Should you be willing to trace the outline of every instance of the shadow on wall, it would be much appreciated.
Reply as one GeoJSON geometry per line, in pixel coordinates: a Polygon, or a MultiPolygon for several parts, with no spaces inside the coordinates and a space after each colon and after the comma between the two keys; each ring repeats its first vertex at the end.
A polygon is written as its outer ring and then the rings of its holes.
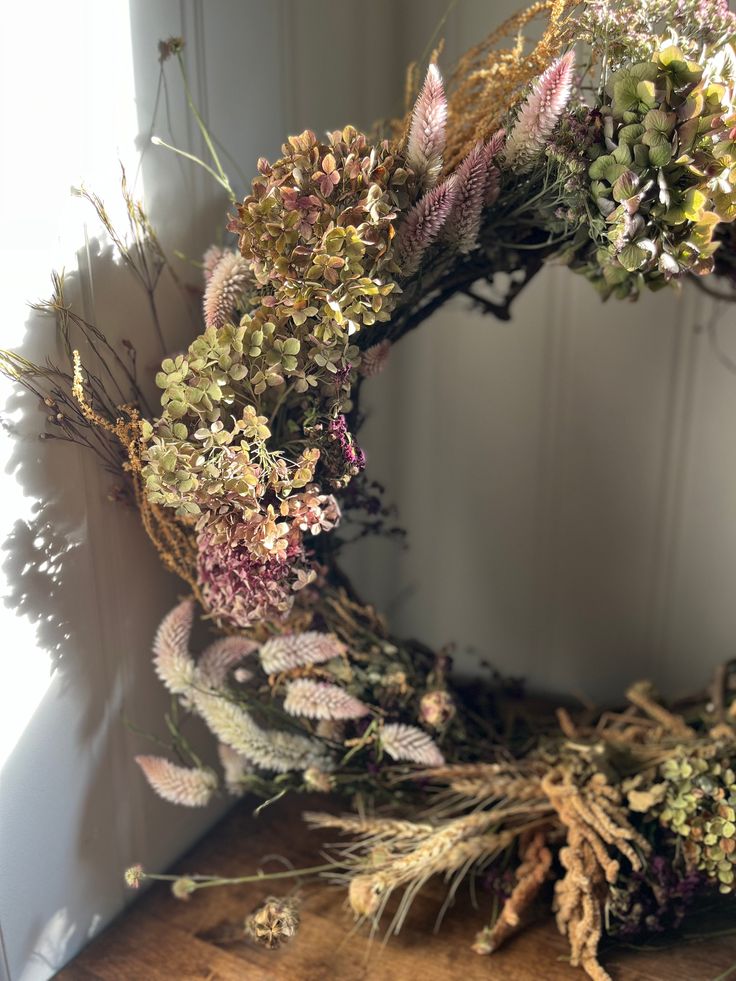
{"type": "MultiPolygon", "coordinates": [[[[172,828],[171,807],[153,796],[132,760],[135,753],[149,751],[149,741],[129,729],[127,722],[160,736],[169,702],[153,671],[148,653],[158,621],[185,591],[179,581],[164,572],[133,508],[113,501],[116,481],[90,451],[56,439],[39,440],[39,431],[53,432],[33,395],[19,388],[5,407],[16,443],[6,470],[33,502],[29,518],[17,521],[3,548],[3,570],[11,587],[4,602],[16,617],[23,617],[35,627],[36,647],[48,655],[50,678],[45,691],[2,768],[2,841],[0,859],[4,882],[13,886],[13,904],[3,904],[3,930],[14,979],[47,978],[130,898],[122,882],[123,869],[139,859],[157,867],[169,864],[223,808],[223,802],[200,813],[179,810],[172,828]]],[[[131,288],[130,272],[94,241],[78,258],[83,274],[66,277],[67,302],[99,325],[115,345],[131,334],[138,350],[140,379],[155,405],[153,374],[160,355],[147,313],[146,295],[131,288]],[[94,309],[90,312],[90,283],[94,288],[94,309]]],[[[35,363],[64,363],[52,318],[32,313],[21,353],[35,363]]],[[[164,334],[174,350],[187,342],[194,329],[196,309],[188,296],[163,296],[164,334]]],[[[201,753],[213,756],[212,740],[202,739],[201,753]]],[[[90,354],[80,345],[83,362],[92,363],[90,354]]],[[[20,657],[23,651],[7,651],[5,656],[20,657]]]]}

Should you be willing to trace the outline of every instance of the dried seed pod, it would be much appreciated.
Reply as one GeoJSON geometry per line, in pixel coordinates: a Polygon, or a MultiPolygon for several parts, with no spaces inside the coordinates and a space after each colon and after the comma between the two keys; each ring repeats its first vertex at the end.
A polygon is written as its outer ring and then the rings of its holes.
{"type": "Polygon", "coordinates": [[[260,905],[245,919],[244,928],[245,935],[261,946],[271,949],[276,949],[291,940],[297,931],[300,921],[298,905],[294,899],[273,897],[269,897],[260,905]]]}

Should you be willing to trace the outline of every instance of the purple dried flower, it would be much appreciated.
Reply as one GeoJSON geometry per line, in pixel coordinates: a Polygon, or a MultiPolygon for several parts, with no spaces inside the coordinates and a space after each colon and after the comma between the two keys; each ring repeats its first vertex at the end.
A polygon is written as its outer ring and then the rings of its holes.
{"type": "Polygon", "coordinates": [[[660,854],[653,857],[642,872],[632,872],[620,879],[612,890],[608,901],[609,933],[621,939],[633,940],[644,934],[650,935],[676,929],[681,925],[693,903],[714,889],[713,884],[706,872],[694,869],[682,869],[674,865],[672,859],[660,854]]]}
{"type": "Polygon", "coordinates": [[[356,476],[365,466],[366,460],[364,451],[355,443],[352,435],[348,429],[345,415],[340,415],[331,420],[327,428],[329,439],[322,462],[326,469],[337,482],[347,484],[350,477],[356,476]]]}
{"type": "Polygon", "coordinates": [[[411,276],[418,270],[424,253],[437,238],[449,215],[454,203],[456,192],[456,181],[454,175],[438,186],[425,194],[408,213],[398,232],[396,249],[402,273],[405,278],[411,276]]]}
{"type": "Polygon", "coordinates": [[[552,64],[534,84],[519,112],[513,129],[506,142],[505,159],[508,166],[522,166],[543,150],[569,100],[572,88],[574,65],[574,52],[570,51],[552,64]]]}
{"type": "Polygon", "coordinates": [[[422,185],[426,188],[434,187],[441,173],[442,167],[442,156],[445,146],[445,134],[447,111],[447,102],[440,73],[435,64],[431,64],[428,69],[424,84],[413,110],[406,157],[407,162],[421,180],[422,185]]]}
{"type": "Polygon", "coordinates": [[[270,619],[281,620],[290,612],[294,597],[291,585],[296,573],[295,557],[291,549],[282,557],[267,559],[256,558],[246,545],[218,541],[206,530],[198,537],[198,576],[204,600],[209,612],[219,620],[241,628],[246,628],[262,620],[270,619]]]}

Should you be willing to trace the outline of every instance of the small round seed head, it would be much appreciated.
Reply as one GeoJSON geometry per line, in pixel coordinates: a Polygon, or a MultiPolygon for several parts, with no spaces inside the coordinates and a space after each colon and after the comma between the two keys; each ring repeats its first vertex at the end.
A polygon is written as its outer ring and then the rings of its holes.
{"type": "Polygon", "coordinates": [[[420,703],[420,717],[422,722],[434,728],[442,728],[448,724],[456,713],[456,708],[452,698],[447,691],[438,689],[424,693],[420,703]]]}
{"type": "Polygon", "coordinates": [[[172,883],[171,890],[175,898],[186,901],[197,888],[195,881],[186,875],[178,878],[172,883]]]}
{"type": "Polygon", "coordinates": [[[138,889],[144,876],[143,866],[140,864],[136,864],[127,869],[124,874],[125,882],[128,887],[132,889],[138,889]]]}
{"type": "Polygon", "coordinates": [[[300,920],[297,903],[293,900],[274,897],[269,897],[245,919],[244,928],[245,934],[258,944],[269,949],[275,949],[290,941],[297,931],[300,920]]]}

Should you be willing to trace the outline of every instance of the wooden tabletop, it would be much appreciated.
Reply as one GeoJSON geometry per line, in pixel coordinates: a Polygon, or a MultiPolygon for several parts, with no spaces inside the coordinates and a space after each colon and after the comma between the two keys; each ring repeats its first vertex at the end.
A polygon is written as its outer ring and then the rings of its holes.
{"type": "MultiPolygon", "coordinates": [[[[352,916],[345,906],[343,892],[328,885],[306,885],[302,892],[302,925],[290,945],[274,951],[259,948],[242,937],[242,921],[268,894],[285,895],[291,887],[289,881],[202,890],[185,902],[174,898],[166,885],[156,884],[57,976],[60,981],[243,981],[458,981],[584,981],[585,973],[568,965],[566,943],[548,917],[540,920],[491,957],[479,957],[469,949],[475,933],[484,923],[484,912],[471,907],[468,895],[461,895],[446,916],[440,934],[432,935],[439,893],[419,897],[400,935],[384,947],[377,941],[371,947],[363,933],[352,932],[352,916]]],[[[324,804],[303,799],[275,804],[255,819],[247,802],[240,804],[176,865],[175,872],[242,875],[256,870],[262,857],[279,853],[301,868],[318,863],[321,838],[301,824],[300,811],[324,804]]],[[[694,937],[654,949],[613,948],[604,953],[604,964],[616,981],[736,981],[736,929],[734,935],[706,939],[694,937]]],[[[701,925],[691,933],[704,933],[701,925]]]]}

